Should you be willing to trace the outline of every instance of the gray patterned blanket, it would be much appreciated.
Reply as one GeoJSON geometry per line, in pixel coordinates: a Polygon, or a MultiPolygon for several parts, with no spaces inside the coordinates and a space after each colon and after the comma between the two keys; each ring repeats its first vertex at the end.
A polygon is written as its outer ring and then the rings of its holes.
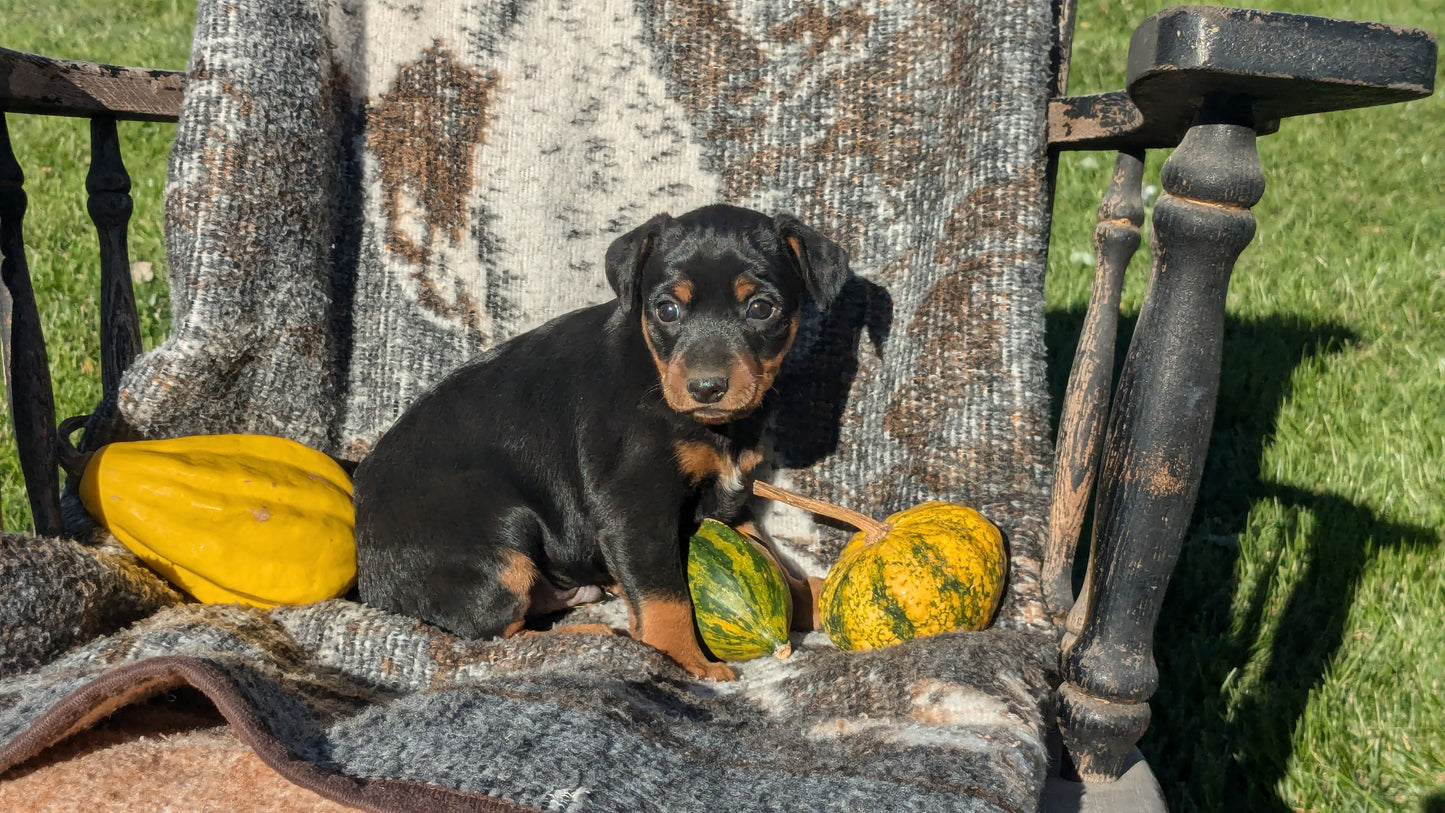
{"type": "MultiPolygon", "coordinates": [[[[490,807],[504,801],[559,810],[813,809],[1032,810],[1042,786],[1057,632],[1044,612],[1037,582],[1051,463],[1043,349],[1042,279],[1048,227],[1044,114],[1052,14],[1047,0],[808,2],[488,0],[202,0],[166,199],[174,334],[127,372],[117,403],[101,405],[87,440],[239,431],[282,435],[357,461],[407,404],[464,359],[562,312],[610,298],[600,263],[607,243],[651,215],[718,201],[796,214],[848,248],[855,275],[833,310],[810,316],[780,377],[769,459],[776,482],[880,516],[930,498],[973,504],[1006,532],[1011,558],[1008,593],[992,630],[942,635],[871,653],[840,653],[819,633],[797,637],[793,658],[741,663],[736,684],[698,683],[650,648],[624,637],[558,635],[475,643],[345,600],[265,611],[186,603],[116,546],[95,543],[74,511],[77,541],[5,536],[0,556],[0,772],[123,705],[182,684],[201,688],[273,767],[335,799],[370,808],[490,807]]],[[[769,507],[763,521],[803,571],[822,575],[845,539],[801,512],[769,507]]],[[[574,611],[577,620],[621,620],[621,608],[608,603],[574,611]]]]}

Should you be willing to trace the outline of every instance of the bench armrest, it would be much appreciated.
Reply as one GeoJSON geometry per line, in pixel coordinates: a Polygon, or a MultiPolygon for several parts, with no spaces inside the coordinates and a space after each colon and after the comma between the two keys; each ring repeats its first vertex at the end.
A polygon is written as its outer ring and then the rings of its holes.
{"type": "Polygon", "coordinates": [[[1131,38],[1124,91],[1052,99],[1049,110],[1049,142],[1056,150],[1083,150],[1174,147],[1179,144],[1206,97],[1222,94],[1248,99],[1250,123],[1258,134],[1274,133],[1284,117],[1387,104],[1427,97],[1433,92],[1437,46],[1433,33],[1413,28],[1244,9],[1191,6],[1163,10],[1140,25],[1131,38]]]}
{"type": "Polygon", "coordinates": [[[112,66],[96,63],[59,59],[0,48],[0,112],[9,112],[82,117],[107,116],[120,120],[159,121],[176,122],[186,74],[176,71],[112,66]]]}

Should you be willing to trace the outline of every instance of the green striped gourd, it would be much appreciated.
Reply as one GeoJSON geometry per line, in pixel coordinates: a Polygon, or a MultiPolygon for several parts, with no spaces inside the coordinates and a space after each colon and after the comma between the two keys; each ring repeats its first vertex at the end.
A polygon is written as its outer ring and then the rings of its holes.
{"type": "Polygon", "coordinates": [[[778,565],[756,542],[721,522],[707,518],[690,540],[688,554],[688,578],[698,630],[703,642],[716,657],[729,661],[746,660],[770,654],[785,659],[791,652],[788,635],[792,611],[791,595],[778,565]]]}

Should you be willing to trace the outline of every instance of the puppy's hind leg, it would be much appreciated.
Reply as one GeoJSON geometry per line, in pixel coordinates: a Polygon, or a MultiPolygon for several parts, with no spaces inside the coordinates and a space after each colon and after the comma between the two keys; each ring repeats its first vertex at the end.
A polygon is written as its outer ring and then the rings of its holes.
{"type": "Polygon", "coordinates": [[[433,563],[413,594],[400,610],[466,638],[478,640],[514,636],[523,630],[533,585],[538,577],[536,565],[530,558],[514,550],[502,548],[481,561],[463,563],[446,559],[433,563]]]}
{"type": "MultiPolygon", "coordinates": [[[[504,638],[539,633],[524,626],[529,617],[558,611],[581,603],[599,600],[605,595],[600,588],[586,587],[559,594],[556,589],[537,569],[532,559],[509,549],[505,555],[506,561],[499,573],[498,584],[514,601],[503,602],[512,607],[512,618],[499,634],[504,638]]],[[[576,624],[554,628],[545,632],[564,633],[614,634],[614,629],[603,624],[576,624]]]]}
{"type": "Polygon", "coordinates": [[[498,585],[512,597],[513,610],[511,619],[500,635],[505,638],[513,637],[524,630],[526,615],[530,607],[534,587],[541,577],[535,564],[531,558],[516,551],[508,550],[503,554],[506,560],[498,574],[498,585]]]}
{"type": "MultiPolygon", "coordinates": [[[[608,596],[603,588],[593,585],[586,585],[564,590],[559,589],[545,576],[539,575],[533,583],[527,617],[532,618],[542,617],[566,611],[576,606],[604,601],[608,596]]],[[[553,627],[548,632],[563,633],[615,634],[616,630],[606,624],[596,623],[577,623],[553,627]]]]}

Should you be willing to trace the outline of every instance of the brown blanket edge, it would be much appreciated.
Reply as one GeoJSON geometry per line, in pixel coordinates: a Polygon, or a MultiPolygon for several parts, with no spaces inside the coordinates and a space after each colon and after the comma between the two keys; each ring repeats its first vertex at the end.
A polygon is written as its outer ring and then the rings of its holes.
{"type": "Polygon", "coordinates": [[[489,796],[468,793],[402,780],[361,779],[330,771],[292,755],[285,745],[271,735],[227,674],[207,661],[187,656],[159,656],[112,670],[69,694],[8,743],[0,747],[0,775],[39,754],[47,748],[90,727],[128,705],[141,703],[163,692],[186,685],[203,693],[216,707],[237,735],[265,764],[290,782],[342,804],[369,811],[396,811],[463,810],[493,813],[535,810],[489,796]]]}

